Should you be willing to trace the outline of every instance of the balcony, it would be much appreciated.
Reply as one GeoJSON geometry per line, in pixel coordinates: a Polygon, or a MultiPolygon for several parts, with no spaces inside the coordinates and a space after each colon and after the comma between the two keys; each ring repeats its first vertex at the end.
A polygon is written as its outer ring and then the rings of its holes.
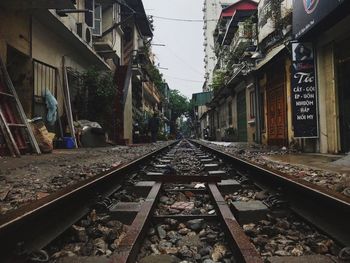
{"type": "Polygon", "coordinates": [[[152,103],[157,103],[157,104],[161,103],[161,98],[162,98],[161,94],[154,84],[151,82],[144,82],[143,84],[144,98],[152,103]]]}
{"type": "Polygon", "coordinates": [[[81,31],[82,35],[79,35],[77,28],[77,21],[72,14],[65,17],[61,17],[56,14],[55,10],[41,9],[33,9],[33,14],[38,22],[46,27],[57,35],[62,43],[66,43],[77,50],[79,50],[79,56],[83,57],[87,62],[95,65],[99,68],[106,70],[110,70],[109,66],[103,59],[92,47],[92,38],[89,39],[87,36],[91,29],[87,27],[85,23],[80,23],[84,25],[81,31]]]}
{"type": "Polygon", "coordinates": [[[252,30],[247,30],[247,28],[243,28],[241,26],[234,36],[230,46],[230,50],[232,53],[236,53],[238,50],[245,49],[243,48],[253,44],[255,38],[254,34],[252,30]]]}
{"type": "Polygon", "coordinates": [[[75,9],[75,1],[71,0],[33,0],[29,1],[17,0],[1,0],[0,5],[1,6],[3,6],[7,8],[20,9],[26,9],[24,10],[31,9],[75,9]]]}
{"type": "Polygon", "coordinates": [[[113,50],[113,46],[111,42],[112,41],[106,40],[103,38],[95,38],[93,44],[94,50],[102,57],[106,59],[116,57],[116,52],[117,51],[113,50]]]}

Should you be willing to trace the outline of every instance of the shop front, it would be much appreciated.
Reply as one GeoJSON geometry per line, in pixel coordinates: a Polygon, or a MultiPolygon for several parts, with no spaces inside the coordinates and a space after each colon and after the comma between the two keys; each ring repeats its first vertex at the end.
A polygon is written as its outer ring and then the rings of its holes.
{"type": "Polygon", "coordinates": [[[338,86],[339,127],[340,131],[340,152],[350,152],[350,77],[350,48],[349,50],[350,42],[350,36],[349,38],[335,44],[335,65],[337,80],[336,82],[338,86]]]}
{"type": "Polygon", "coordinates": [[[350,52],[349,48],[350,42],[350,15],[348,11],[350,7],[349,1],[295,1],[293,16],[293,33],[298,42],[304,43],[311,42],[315,51],[316,65],[316,84],[318,104],[318,125],[317,150],[322,153],[344,153],[350,151],[350,82],[349,78],[350,70],[350,52]]]}

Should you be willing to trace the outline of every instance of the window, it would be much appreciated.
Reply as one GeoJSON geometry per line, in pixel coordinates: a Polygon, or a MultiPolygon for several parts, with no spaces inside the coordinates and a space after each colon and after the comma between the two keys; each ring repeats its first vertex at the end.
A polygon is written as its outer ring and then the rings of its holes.
{"type": "Polygon", "coordinates": [[[93,35],[101,36],[102,34],[102,8],[101,4],[95,4],[94,13],[94,26],[92,32],[93,30],[93,35]]]}
{"type": "Polygon", "coordinates": [[[33,82],[34,86],[33,99],[33,116],[40,116],[44,117],[47,113],[47,109],[45,103],[45,95],[47,90],[51,92],[51,94],[57,98],[57,91],[56,87],[57,75],[57,69],[54,67],[45,63],[33,59],[33,82]]]}
{"type": "Polygon", "coordinates": [[[89,11],[85,13],[85,23],[90,27],[94,27],[94,0],[85,0],[85,9],[89,11]]]}
{"type": "Polygon", "coordinates": [[[113,21],[117,23],[119,23],[121,21],[120,12],[120,5],[116,3],[114,3],[113,6],[113,21]]]}
{"type": "Polygon", "coordinates": [[[232,102],[231,100],[228,104],[228,121],[229,125],[232,125],[233,124],[232,113],[232,102]]]}
{"type": "Polygon", "coordinates": [[[34,97],[35,101],[40,102],[44,102],[45,91],[48,90],[55,96],[56,96],[56,75],[57,69],[45,63],[35,60],[33,60],[34,80],[34,97]]]}
{"type": "Polygon", "coordinates": [[[255,99],[255,91],[251,91],[250,94],[250,119],[254,119],[255,117],[256,106],[255,99]]]}

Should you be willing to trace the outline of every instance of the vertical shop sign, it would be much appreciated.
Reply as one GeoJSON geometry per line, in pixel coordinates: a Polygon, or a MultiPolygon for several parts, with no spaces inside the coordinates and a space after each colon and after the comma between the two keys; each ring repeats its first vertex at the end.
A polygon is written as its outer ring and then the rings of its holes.
{"type": "Polygon", "coordinates": [[[317,92],[315,68],[314,55],[313,48],[311,43],[293,43],[292,46],[293,53],[292,72],[292,97],[293,115],[294,137],[299,138],[318,138],[318,117],[317,96],[317,92]]]}

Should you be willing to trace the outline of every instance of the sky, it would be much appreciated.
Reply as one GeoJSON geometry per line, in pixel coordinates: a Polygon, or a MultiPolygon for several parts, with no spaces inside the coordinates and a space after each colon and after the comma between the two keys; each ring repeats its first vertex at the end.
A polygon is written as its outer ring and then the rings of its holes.
{"type": "MultiPolygon", "coordinates": [[[[153,42],[155,44],[165,44],[165,47],[153,45],[152,49],[156,56],[156,63],[159,63],[159,67],[169,69],[160,69],[163,76],[169,85],[170,89],[177,89],[186,97],[191,98],[193,93],[201,92],[204,81],[204,52],[203,43],[204,39],[203,34],[203,22],[193,22],[171,21],[154,17],[154,29],[155,27],[153,42]]],[[[203,19],[203,0],[143,0],[143,2],[147,15],[160,16],[160,17],[182,19],[203,19]]]]}

